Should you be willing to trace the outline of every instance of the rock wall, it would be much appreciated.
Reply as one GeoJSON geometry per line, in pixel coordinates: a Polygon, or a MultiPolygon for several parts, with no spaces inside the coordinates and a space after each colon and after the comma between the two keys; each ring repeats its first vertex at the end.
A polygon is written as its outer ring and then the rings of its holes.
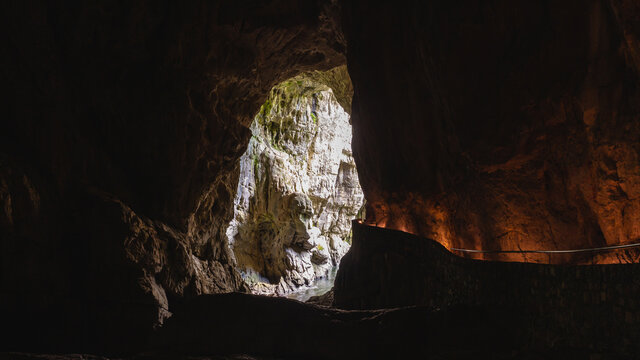
{"type": "MultiPolygon", "coordinates": [[[[316,278],[326,277],[331,269],[337,265],[349,246],[350,240],[351,220],[356,217],[363,203],[363,197],[351,151],[351,127],[348,115],[339,104],[331,89],[314,78],[327,78],[333,73],[344,72],[344,68],[331,71],[328,75],[316,73],[297,76],[275,87],[257,115],[251,128],[253,134],[247,150],[240,160],[240,173],[237,193],[234,203],[234,217],[227,232],[239,268],[243,271],[245,279],[256,293],[285,293],[306,285],[311,285],[316,278]],[[268,282],[258,280],[265,276],[268,282]]],[[[348,75],[342,81],[349,82],[348,75]]]]}
{"type": "MultiPolygon", "coordinates": [[[[575,249],[636,242],[640,239],[640,116],[640,99],[638,71],[638,4],[632,1],[576,0],[524,2],[442,1],[411,1],[403,5],[355,0],[345,3],[343,18],[348,47],[348,66],[355,90],[352,115],[354,133],[353,150],[368,206],[368,223],[408,231],[456,248],[496,250],[575,249]]],[[[515,254],[500,259],[525,260],[515,254]]]]}
{"type": "Polygon", "coordinates": [[[182,299],[205,293],[248,290],[234,266],[224,231],[233,216],[233,202],[238,180],[238,162],[251,135],[248,127],[273,86],[304,71],[327,70],[344,63],[344,43],[335,18],[337,7],[331,2],[266,1],[262,2],[195,1],[188,4],[164,2],[87,2],[73,6],[36,1],[4,1],[0,6],[2,44],[0,75],[4,103],[0,132],[0,308],[2,333],[11,335],[2,344],[34,348],[40,346],[58,351],[78,351],[82,347],[113,350],[144,346],[146,336],[182,299]]]}
{"type": "Polygon", "coordinates": [[[640,294],[640,264],[574,265],[557,265],[483,261],[460,258],[452,254],[437,242],[399,231],[369,226],[353,222],[353,245],[343,259],[334,287],[334,306],[345,309],[366,309],[397,308],[417,305],[437,309],[445,309],[462,305],[477,309],[504,308],[517,309],[518,313],[525,315],[528,320],[513,328],[525,342],[538,343],[533,349],[541,349],[545,347],[587,349],[590,353],[637,354],[640,346],[635,340],[640,334],[640,305],[636,300],[640,294]]]}

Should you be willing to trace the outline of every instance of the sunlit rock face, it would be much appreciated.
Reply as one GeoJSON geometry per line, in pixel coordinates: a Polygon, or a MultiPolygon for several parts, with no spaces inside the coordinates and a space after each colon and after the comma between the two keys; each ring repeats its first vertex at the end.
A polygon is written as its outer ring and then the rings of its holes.
{"type": "MultiPolygon", "coordinates": [[[[499,5],[473,1],[458,3],[443,1],[416,2],[406,6],[355,0],[344,5],[345,33],[348,43],[348,63],[355,90],[352,117],[354,132],[353,149],[368,205],[366,222],[434,238],[448,247],[494,250],[578,249],[636,242],[640,239],[640,110],[637,1],[578,1],[503,2],[499,5]]],[[[517,255],[488,255],[487,259],[530,260],[517,255]]],[[[590,262],[591,258],[567,257],[561,261],[590,262]]]]}
{"type": "Polygon", "coordinates": [[[363,197],[351,151],[351,127],[348,115],[339,104],[330,88],[313,80],[311,76],[301,75],[275,87],[252,124],[252,136],[246,152],[240,160],[240,174],[233,219],[227,232],[239,269],[243,271],[245,280],[256,293],[285,293],[305,285],[311,285],[314,279],[327,276],[330,269],[336,265],[349,247],[351,219],[355,218],[363,203],[363,197]]]}

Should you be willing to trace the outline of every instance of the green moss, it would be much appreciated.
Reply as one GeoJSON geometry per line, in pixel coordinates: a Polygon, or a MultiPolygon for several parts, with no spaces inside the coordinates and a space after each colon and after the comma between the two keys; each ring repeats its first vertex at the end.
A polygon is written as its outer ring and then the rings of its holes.
{"type": "Polygon", "coordinates": [[[259,164],[258,155],[252,155],[253,166],[254,170],[254,176],[257,176],[259,169],[259,164]]]}
{"type": "Polygon", "coordinates": [[[278,230],[275,217],[273,214],[266,212],[268,213],[263,213],[258,216],[257,221],[257,230],[262,233],[266,233],[277,234],[278,230]]]}
{"type": "Polygon", "coordinates": [[[266,120],[270,114],[273,104],[269,97],[262,106],[259,112],[259,114],[262,118],[264,123],[266,120]]]}
{"type": "Polygon", "coordinates": [[[323,251],[324,249],[324,247],[320,245],[318,245],[317,248],[319,251],[323,251]]]}
{"type": "Polygon", "coordinates": [[[350,245],[352,244],[352,240],[353,234],[351,229],[348,234],[343,240],[349,244],[350,245]]]}
{"type": "Polygon", "coordinates": [[[281,83],[273,88],[254,120],[264,135],[260,137],[272,148],[281,151],[287,151],[285,144],[306,142],[315,135],[308,132],[296,132],[296,119],[301,119],[305,116],[310,116],[314,124],[318,124],[318,114],[314,111],[307,115],[305,109],[307,105],[311,103],[312,99],[317,99],[320,93],[329,88],[324,84],[318,82],[308,72],[281,83]],[[297,109],[298,102],[303,110],[297,109]]]}

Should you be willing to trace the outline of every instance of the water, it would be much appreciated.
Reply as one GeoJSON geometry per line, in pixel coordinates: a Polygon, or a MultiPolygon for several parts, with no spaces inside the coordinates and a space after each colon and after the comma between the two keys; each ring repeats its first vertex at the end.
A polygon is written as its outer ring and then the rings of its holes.
{"type": "Polygon", "coordinates": [[[308,287],[301,288],[291,293],[284,295],[288,298],[298,300],[304,302],[310,298],[314,296],[322,295],[328,292],[333,287],[338,268],[337,266],[330,270],[327,277],[321,278],[316,280],[312,286],[308,287]]]}

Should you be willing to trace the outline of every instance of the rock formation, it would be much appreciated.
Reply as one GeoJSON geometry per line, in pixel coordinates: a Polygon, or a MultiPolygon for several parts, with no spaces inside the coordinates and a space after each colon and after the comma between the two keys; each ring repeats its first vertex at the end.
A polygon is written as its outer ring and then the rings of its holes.
{"type": "MultiPolygon", "coordinates": [[[[488,3],[468,0],[455,5],[445,1],[414,2],[406,6],[357,0],[344,3],[344,31],[348,46],[348,67],[355,89],[352,116],[354,133],[353,150],[368,206],[367,223],[406,231],[435,239],[449,247],[495,250],[578,249],[640,241],[640,119],[640,98],[638,70],[638,3],[631,1],[557,1],[488,3]]],[[[524,261],[519,255],[488,257],[524,261]]]]}
{"type": "Polygon", "coordinates": [[[233,201],[238,181],[238,162],[251,136],[248,126],[274,85],[305,71],[328,70],[345,63],[343,42],[336,19],[337,6],[333,3],[288,1],[247,3],[198,1],[185,4],[160,2],[116,3],[49,4],[38,1],[12,1],[0,4],[3,50],[0,55],[4,106],[0,132],[0,310],[7,345],[42,346],[59,351],[72,344],[94,349],[139,347],[170,310],[186,298],[208,293],[248,290],[234,267],[225,232],[233,214],[233,201]]]}
{"type": "MultiPolygon", "coordinates": [[[[343,110],[330,88],[314,78],[321,78],[324,74],[318,72],[295,77],[275,87],[256,117],[251,129],[253,134],[247,150],[240,160],[240,174],[233,219],[227,232],[239,268],[243,271],[245,279],[256,293],[285,293],[305,285],[311,285],[316,278],[328,276],[330,269],[336,266],[349,246],[351,219],[355,218],[363,203],[363,197],[351,151],[351,127],[348,114],[343,110]],[[265,276],[268,282],[258,280],[265,276]]],[[[345,73],[343,67],[327,73],[345,73]]],[[[350,81],[346,76],[343,81],[350,81]]]]}

